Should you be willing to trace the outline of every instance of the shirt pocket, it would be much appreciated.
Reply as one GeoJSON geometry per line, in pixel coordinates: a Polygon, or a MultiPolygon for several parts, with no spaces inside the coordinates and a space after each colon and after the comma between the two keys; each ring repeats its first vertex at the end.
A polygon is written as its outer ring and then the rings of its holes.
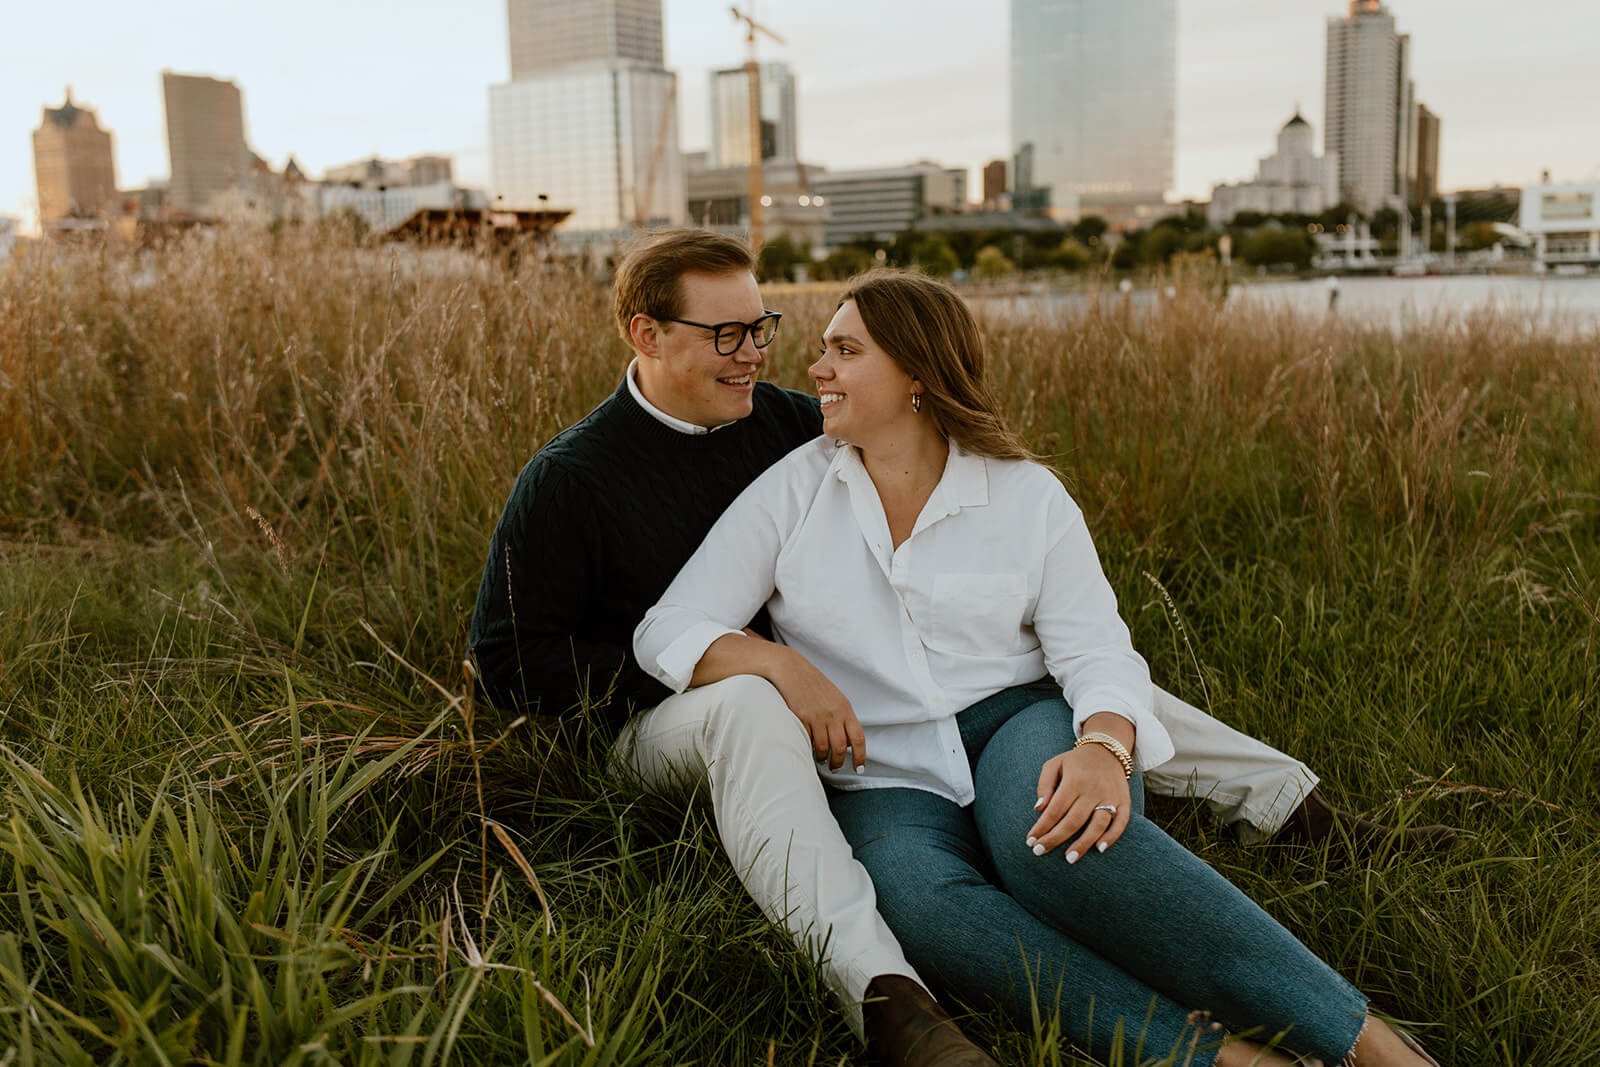
{"type": "Polygon", "coordinates": [[[968,655],[984,656],[1011,655],[1033,644],[1023,630],[1031,597],[1026,574],[1022,572],[998,572],[994,573],[948,573],[936,575],[932,587],[929,645],[940,650],[968,655]]]}

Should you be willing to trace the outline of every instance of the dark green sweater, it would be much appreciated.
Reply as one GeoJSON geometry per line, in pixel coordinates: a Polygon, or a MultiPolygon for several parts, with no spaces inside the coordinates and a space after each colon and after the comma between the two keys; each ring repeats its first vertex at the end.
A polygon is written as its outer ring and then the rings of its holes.
{"type": "Polygon", "coordinates": [[[471,641],[485,697],[503,710],[563,714],[587,700],[616,726],[632,711],[661,701],[669,691],[639,667],[631,651],[632,632],[732,500],[769,465],[820,433],[820,412],[812,397],[758,382],[751,416],[708,434],[692,435],[669,428],[638,405],[624,383],[593,412],[548,442],[520,472],[493,535],[471,625],[471,641]]]}

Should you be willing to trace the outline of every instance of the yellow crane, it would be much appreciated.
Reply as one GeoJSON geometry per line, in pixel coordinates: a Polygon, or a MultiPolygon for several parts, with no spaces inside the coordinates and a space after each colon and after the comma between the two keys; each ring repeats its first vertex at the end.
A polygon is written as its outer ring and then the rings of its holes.
{"type": "Polygon", "coordinates": [[[763,241],[762,202],[763,190],[761,124],[761,90],[759,66],[756,57],[757,33],[762,34],[779,44],[787,44],[784,38],[736,6],[730,6],[733,17],[746,27],[747,60],[744,67],[748,82],[748,98],[751,153],[749,171],[750,244],[753,251],[759,252],[763,241]]]}

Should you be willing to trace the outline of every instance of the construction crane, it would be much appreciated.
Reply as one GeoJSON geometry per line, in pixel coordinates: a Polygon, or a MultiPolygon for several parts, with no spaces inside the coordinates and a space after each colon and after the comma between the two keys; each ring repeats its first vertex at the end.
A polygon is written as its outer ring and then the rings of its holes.
{"type": "Polygon", "coordinates": [[[746,27],[747,60],[744,67],[747,77],[750,136],[749,194],[750,246],[758,254],[763,240],[762,202],[763,192],[761,121],[761,90],[759,66],[756,57],[757,33],[762,34],[779,44],[787,44],[784,38],[735,6],[730,6],[733,17],[746,27]]]}

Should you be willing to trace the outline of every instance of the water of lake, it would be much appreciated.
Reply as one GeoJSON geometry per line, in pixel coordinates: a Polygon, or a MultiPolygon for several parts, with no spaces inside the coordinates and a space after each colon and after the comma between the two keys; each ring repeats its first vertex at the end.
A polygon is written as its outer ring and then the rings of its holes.
{"type": "MultiPolygon", "coordinates": [[[[1336,313],[1342,317],[1387,322],[1396,327],[1437,321],[1484,309],[1529,316],[1555,332],[1600,336],[1600,276],[1567,277],[1466,275],[1443,277],[1344,277],[1339,280],[1336,313]]],[[[1329,313],[1329,285],[1325,279],[1246,282],[1230,287],[1228,305],[1285,307],[1319,317],[1329,313]]],[[[1095,294],[1078,291],[1047,291],[977,298],[973,303],[989,311],[1022,316],[1052,316],[1085,307],[1094,301],[1123,299],[1114,292],[1095,294]]],[[[1160,290],[1136,289],[1128,297],[1136,309],[1152,308],[1162,297],[1160,290]]]]}

